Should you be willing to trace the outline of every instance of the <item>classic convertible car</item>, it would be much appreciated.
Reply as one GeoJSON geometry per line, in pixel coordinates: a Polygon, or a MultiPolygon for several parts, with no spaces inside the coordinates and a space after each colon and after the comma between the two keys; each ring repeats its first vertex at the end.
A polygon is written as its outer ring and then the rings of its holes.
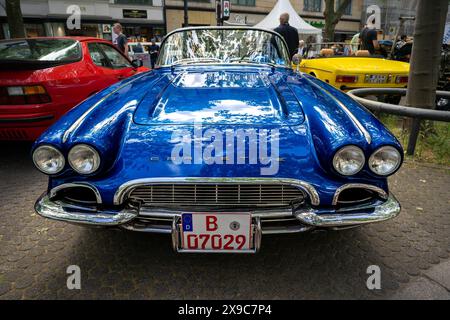
{"type": "Polygon", "coordinates": [[[133,231],[165,233],[171,234],[173,248],[179,252],[256,252],[260,247],[263,234],[302,232],[315,229],[343,229],[386,220],[398,216],[400,204],[389,191],[387,177],[397,171],[403,160],[402,147],[393,135],[367,110],[344,93],[310,75],[298,73],[291,69],[286,43],[278,34],[267,30],[239,27],[194,27],[172,31],[163,41],[157,69],[128,78],[89,98],[70,111],[40,137],[33,146],[32,157],[37,168],[49,176],[48,188],[36,202],[35,209],[43,217],[79,224],[119,228],[133,231]]]}
{"type": "MultiPolygon", "coordinates": [[[[409,72],[409,63],[398,61],[385,59],[381,57],[369,56],[367,51],[357,51],[355,56],[334,55],[334,49],[322,49],[319,57],[310,59],[303,59],[300,64],[300,71],[307,73],[341,90],[346,91],[358,88],[407,88],[409,72]]],[[[381,98],[388,103],[398,104],[401,98],[398,94],[381,98]]]]}

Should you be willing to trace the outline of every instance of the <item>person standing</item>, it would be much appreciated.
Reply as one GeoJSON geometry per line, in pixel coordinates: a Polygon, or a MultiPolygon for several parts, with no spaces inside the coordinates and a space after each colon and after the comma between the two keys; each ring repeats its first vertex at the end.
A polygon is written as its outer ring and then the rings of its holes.
{"type": "Polygon", "coordinates": [[[307,53],[307,49],[305,45],[305,41],[304,40],[300,40],[298,46],[298,52],[297,52],[301,57],[305,57],[307,53]]]}
{"type": "Polygon", "coordinates": [[[151,69],[154,69],[159,52],[160,48],[156,43],[155,40],[152,40],[151,44],[149,47],[150,60],[151,64],[151,69]]]}
{"type": "Polygon", "coordinates": [[[358,49],[358,48],[360,44],[360,33],[356,33],[352,38],[350,42],[351,48],[351,54],[355,54],[358,49]]]}
{"type": "Polygon", "coordinates": [[[287,44],[289,50],[290,58],[292,58],[294,54],[296,54],[298,50],[299,38],[297,29],[289,25],[289,14],[287,13],[282,13],[279,18],[280,24],[277,28],[274,29],[274,31],[280,34],[285,40],[287,44]]]}
{"type": "Polygon", "coordinates": [[[378,41],[378,33],[376,29],[374,28],[366,27],[361,31],[360,35],[361,43],[361,48],[364,50],[368,50],[371,55],[374,55],[380,48],[378,41]]]}
{"type": "Polygon", "coordinates": [[[113,31],[117,36],[113,42],[113,43],[124,55],[128,57],[128,43],[127,38],[122,32],[122,27],[120,23],[115,23],[113,26],[113,31]]]}

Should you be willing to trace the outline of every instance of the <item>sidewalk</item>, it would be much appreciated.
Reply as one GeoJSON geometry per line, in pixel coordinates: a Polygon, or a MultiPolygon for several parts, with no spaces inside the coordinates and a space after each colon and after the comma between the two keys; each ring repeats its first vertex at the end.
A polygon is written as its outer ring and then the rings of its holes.
{"type": "Polygon", "coordinates": [[[390,299],[415,300],[419,299],[430,300],[450,300],[450,259],[440,263],[421,273],[419,276],[407,283],[405,287],[396,292],[390,299]]]}

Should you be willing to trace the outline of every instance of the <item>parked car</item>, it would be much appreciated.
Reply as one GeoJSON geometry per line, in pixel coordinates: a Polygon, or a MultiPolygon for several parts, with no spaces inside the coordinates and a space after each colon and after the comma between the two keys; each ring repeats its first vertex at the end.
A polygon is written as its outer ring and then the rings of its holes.
{"type": "MultiPolygon", "coordinates": [[[[130,59],[134,60],[138,60],[142,61],[143,65],[146,67],[151,68],[151,60],[149,50],[149,46],[151,46],[153,42],[129,42],[128,45],[129,50],[128,54],[130,59]],[[140,49],[139,47],[139,43],[141,47],[140,49]]],[[[155,42],[156,45],[160,46],[160,42],[155,42]]]]}
{"type": "MultiPolygon", "coordinates": [[[[152,45],[152,42],[128,42],[128,45],[130,58],[132,58],[133,54],[140,53],[145,53],[149,54],[148,49],[149,46],[152,45]],[[142,47],[142,50],[138,49],[137,51],[136,49],[139,45],[139,43],[142,47]]],[[[159,42],[155,42],[156,45],[160,46],[162,44],[159,42]]]]}
{"type": "Polygon", "coordinates": [[[121,80],[148,69],[142,67],[140,62],[133,62],[123,55],[108,41],[96,38],[78,37],[59,37],[55,38],[33,38],[6,40],[0,41],[0,140],[34,140],[48,127],[74,106],[92,95],[121,80]]]}
{"type": "Polygon", "coordinates": [[[297,73],[291,68],[286,43],[278,34],[268,30],[244,27],[193,27],[172,31],[163,41],[157,69],[124,80],[92,96],[65,115],[35,142],[32,152],[33,161],[38,169],[49,176],[48,188],[36,202],[35,209],[43,217],[79,224],[120,228],[133,231],[171,234],[173,248],[179,252],[256,252],[260,247],[262,234],[301,232],[316,229],[342,229],[390,219],[400,214],[400,205],[388,188],[387,177],[397,171],[403,161],[403,150],[396,138],[367,110],[340,90],[310,75],[297,73]]]}
{"type": "MultiPolygon", "coordinates": [[[[360,50],[356,52],[356,56],[335,56],[333,49],[324,49],[320,50],[320,54],[316,57],[311,59],[303,59],[300,64],[300,70],[322,80],[340,90],[346,91],[358,88],[407,88],[409,72],[409,63],[385,59],[381,57],[369,56],[368,52],[360,50]]],[[[401,98],[401,95],[393,95],[384,97],[383,101],[389,103],[398,104],[401,98]]]]}
{"type": "MultiPolygon", "coordinates": [[[[450,49],[449,45],[445,44],[442,47],[441,55],[441,59],[439,67],[439,77],[438,81],[437,90],[444,91],[450,91],[450,49]]],[[[437,97],[436,102],[436,109],[441,110],[450,111],[450,98],[441,97],[437,97]]]]}

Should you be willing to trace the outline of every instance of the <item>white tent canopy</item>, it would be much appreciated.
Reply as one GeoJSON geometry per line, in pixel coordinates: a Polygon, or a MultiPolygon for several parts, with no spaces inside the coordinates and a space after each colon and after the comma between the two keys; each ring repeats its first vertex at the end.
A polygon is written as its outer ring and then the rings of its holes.
{"type": "Polygon", "coordinates": [[[260,22],[253,27],[258,27],[272,30],[279,26],[279,18],[281,14],[286,12],[290,15],[289,24],[297,29],[299,34],[313,35],[320,36],[322,32],[321,29],[316,28],[312,26],[303,20],[297,13],[291,4],[289,0],[278,0],[278,1],[270,13],[260,22]]]}

